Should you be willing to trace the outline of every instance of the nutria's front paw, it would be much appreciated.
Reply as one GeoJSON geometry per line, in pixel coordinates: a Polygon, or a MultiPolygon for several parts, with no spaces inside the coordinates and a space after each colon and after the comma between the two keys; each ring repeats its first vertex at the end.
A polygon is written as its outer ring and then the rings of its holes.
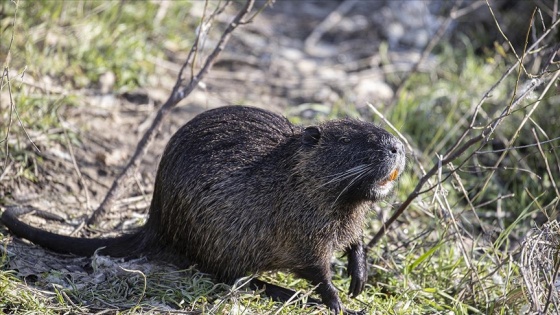
{"type": "Polygon", "coordinates": [[[351,272],[351,281],[349,289],[349,293],[352,297],[356,297],[357,296],[364,290],[366,282],[367,282],[367,271],[363,268],[357,268],[352,271],[351,272]]]}
{"type": "Polygon", "coordinates": [[[348,268],[347,266],[348,273],[351,278],[351,281],[349,289],[349,293],[352,297],[356,297],[364,290],[367,279],[367,264],[366,253],[362,244],[355,244],[357,245],[352,245],[348,251],[348,268]]]}

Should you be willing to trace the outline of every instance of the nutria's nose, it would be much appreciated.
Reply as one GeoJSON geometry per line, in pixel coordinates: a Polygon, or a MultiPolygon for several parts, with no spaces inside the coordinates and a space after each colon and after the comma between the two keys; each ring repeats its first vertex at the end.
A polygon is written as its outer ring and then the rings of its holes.
{"type": "Polygon", "coordinates": [[[404,152],[404,147],[402,143],[400,141],[396,140],[395,141],[391,141],[393,142],[389,145],[389,151],[393,154],[403,154],[404,152]]]}

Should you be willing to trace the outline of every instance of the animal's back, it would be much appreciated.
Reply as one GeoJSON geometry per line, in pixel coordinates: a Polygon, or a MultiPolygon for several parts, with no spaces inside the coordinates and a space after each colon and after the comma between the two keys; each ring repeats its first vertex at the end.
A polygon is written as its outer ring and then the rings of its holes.
{"type": "Polygon", "coordinates": [[[271,268],[275,260],[270,251],[275,251],[274,233],[277,228],[275,215],[281,217],[280,200],[285,186],[289,181],[289,165],[285,165],[286,156],[294,155],[298,139],[295,135],[301,134],[301,128],[293,125],[283,117],[260,109],[238,106],[231,106],[203,112],[180,129],[167,144],[158,172],[147,228],[158,230],[147,232],[161,237],[164,244],[171,244],[178,253],[186,254],[185,259],[224,280],[232,280],[247,273],[271,268]]]}

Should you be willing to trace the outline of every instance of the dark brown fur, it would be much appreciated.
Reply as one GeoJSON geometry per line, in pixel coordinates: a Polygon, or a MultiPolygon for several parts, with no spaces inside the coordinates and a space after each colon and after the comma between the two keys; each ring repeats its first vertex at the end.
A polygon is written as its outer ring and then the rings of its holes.
{"type": "Polygon", "coordinates": [[[230,106],[204,112],[179,129],[167,145],[159,166],[147,223],[135,233],[112,239],[88,239],[60,236],[25,225],[17,219],[18,210],[7,210],[1,218],[15,234],[56,251],[91,256],[100,246],[106,246],[99,253],[117,257],[145,255],[156,258],[165,257],[180,266],[196,264],[200,270],[214,275],[218,281],[230,283],[241,276],[271,270],[289,270],[319,286],[317,290],[325,304],[337,313],[343,309],[336,290],[331,283],[330,261],[335,250],[345,250],[349,255],[349,270],[352,280],[350,291],[354,296],[361,292],[366,280],[365,251],[361,243],[363,222],[370,203],[382,198],[391,190],[394,180],[384,183],[394,169],[401,173],[404,166],[403,146],[396,138],[384,130],[369,123],[348,119],[326,122],[320,125],[306,128],[292,124],[285,118],[264,110],[239,106],[230,106]]]}

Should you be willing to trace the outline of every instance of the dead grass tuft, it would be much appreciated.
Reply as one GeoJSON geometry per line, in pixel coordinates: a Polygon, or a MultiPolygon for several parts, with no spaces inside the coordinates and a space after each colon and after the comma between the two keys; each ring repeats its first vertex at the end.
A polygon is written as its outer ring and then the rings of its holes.
{"type": "Polygon", "coordinates": [[[554,220],[532,230],[532,235],[527,238],[522,246],[520,261],[520,268],[525,286],[523,286],[525,294],[532,305],[532,309],[536,310],[540,314],[546,314],[560,311],[560,277],[559,273],[560,267],[560,221],[554,220]]]}

